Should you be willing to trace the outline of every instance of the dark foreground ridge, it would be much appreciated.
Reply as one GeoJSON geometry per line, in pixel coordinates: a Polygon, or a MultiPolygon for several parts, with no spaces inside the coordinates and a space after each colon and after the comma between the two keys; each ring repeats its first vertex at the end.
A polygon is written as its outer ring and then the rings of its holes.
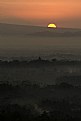
{"type": "Polygon", "coordinates": [[[55,58],[51,60],[45,60],[40,57],[39,58],[35,60],[25,61],[14,60],[10,61],[5,61],[1,60],[0,63],[0,121],[77,121],[75,120],[81,121],[81,61],[63,60],[58,60],[55,58]]]}
{"type": "Polygon", "coordinates": [[[53,102],[53,106],[56,105],[54,106],[58,108],[56,110],[54,109],[53,111],[49,112],[44,111],[40,114],[36,111],[33,109],[32,109],[33,107],[32,106],[29,108],[25,106],[21,106],[16,104],[14,105],[8,105],[3,107],[5,108],[1,107],[0,111],[1,109],[0,114],[0,120],[2,121],[6,121],[4,120],[9,121],[15,121],[13,120],[18,121],[78,121],[76,120],[80,121],[81,119],[81,108],[78,110],[76,112],[74,108],[74,111],[70,109],[72,108],[69,106],[71,106],[68,102],[64,102],[64,101],[62,102],[53,102]]]}
{"type": "Polygon", "coordinates": [[[66,83],[62,83],[59,85],[49,85],[45,87],[39,87],[41,86],[34,84],[33,86],[32,84],[26,85],[15,85],[17,86],[9,85],[8,83],[6,84],[1,84],[0,87],[0,121],[21,121],[58,121],[76,121],[76,120],[80,121],[81,119],[81,98],[80,96],[81,88],[75,87],[74,87],[71,85],[66,83]],[[75,94],[75,91],[77,93],[75,94]],[[29,99],[29,103],[28,101],[29,99]],[[24,100],[24,104],[23,102],[24,100]]]}

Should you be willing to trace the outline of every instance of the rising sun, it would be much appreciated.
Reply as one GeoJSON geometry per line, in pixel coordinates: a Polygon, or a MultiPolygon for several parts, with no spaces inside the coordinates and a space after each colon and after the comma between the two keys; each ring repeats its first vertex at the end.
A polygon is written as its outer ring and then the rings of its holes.
{"type": "Polygon", "coordinates": [[[56,24],[51,24],[53,23],[49,24],[48,23],[48,28],[57,28],[56,24]]]}

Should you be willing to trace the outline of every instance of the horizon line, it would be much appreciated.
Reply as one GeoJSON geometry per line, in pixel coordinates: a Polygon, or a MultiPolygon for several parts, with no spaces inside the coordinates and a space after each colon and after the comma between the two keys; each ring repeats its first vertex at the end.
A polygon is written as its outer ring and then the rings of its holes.
{"type": "Polygon", "coordinates": [[[52,29],[56,30],[54,29],[81,29],[81,28],[75,28],[73,27],[74,28],[67,27],[58,26],[60,27],[57,26],[57,28],[48,28],[48,24],[47,26],[38,25],[28,24],[24,24],[12,23],[4,22],[0,22],[0,24],[13,25],[19,26],[23,26],[27,27],[25,26],[36,27],[40,27],[45,28],[52,29]]]}

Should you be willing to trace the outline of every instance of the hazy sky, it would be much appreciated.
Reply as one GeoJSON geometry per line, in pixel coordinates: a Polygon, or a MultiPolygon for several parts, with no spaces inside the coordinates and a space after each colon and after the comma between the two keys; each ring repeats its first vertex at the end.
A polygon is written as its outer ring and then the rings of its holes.
{"type": "Polygon", "coordinates": [[[81,28],[81,0],[0,0],[0,22],[15,23],[24,24],[41,25],[47,26],[48,23],[55,23],[58,25],[56,26],[67,27],[81,28]]]}

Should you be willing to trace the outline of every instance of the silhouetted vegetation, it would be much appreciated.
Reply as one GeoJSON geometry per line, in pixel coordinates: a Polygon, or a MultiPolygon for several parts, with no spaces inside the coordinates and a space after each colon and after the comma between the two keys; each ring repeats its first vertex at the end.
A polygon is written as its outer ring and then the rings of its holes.
{"type": "Polygon", "coordinates": [[[60,65],[58,64],[63,65],[77,65],[75,64],[80,65],[81,65],[81,61],[77,60],[58,60],[55,58],[54,58],[50,60],[45,60],[40,57],[37,59],[36,59],[28,61],[24,61],[16,60],[6,61],[0,60],[0,66],[22,66],[26,65],[24,66],[29,65],[33,65],[31,64],[35,65],[36,65],[36,64],[40,66],[42,64],[46,65],[44,64],[48,65],[46,64],[50,65],[48,64],[52,65],[50,64],[54,65],[52,64],[60,65]]]}

